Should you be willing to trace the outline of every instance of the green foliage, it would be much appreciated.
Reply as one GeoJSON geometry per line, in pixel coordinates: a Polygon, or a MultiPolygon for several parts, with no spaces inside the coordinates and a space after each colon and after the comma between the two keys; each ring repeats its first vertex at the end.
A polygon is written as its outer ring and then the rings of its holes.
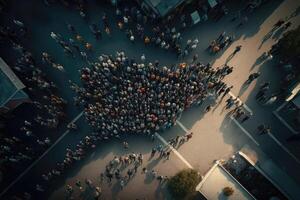
{"type": "Polygon", "coordinates": [[[278,44],[278,52],[281,58],[286,61],[300,57],[300,26],[298,26],[297,29],[289,31],[286,33],[284,35],[279,41],[278,44]]]}
{"type": "Polygon", "coordinates": [[[223,187],[223,192],[225,196],[231,196],[234,192],[233,188],[231,187],[225,187],[224,189],[223,187]]]}
{"type": "Polygon", "coordinates": [[[197,185],[201,180],[201,178],[198,173],[197,171],[191,169],[187,169],[179,172],[169,180],[168,185],[168,187],[170,191],[174,198],[178,199],[182,199],[188,195],[188,194],[196,192],[195,191],[195,189],[197,185]]]}

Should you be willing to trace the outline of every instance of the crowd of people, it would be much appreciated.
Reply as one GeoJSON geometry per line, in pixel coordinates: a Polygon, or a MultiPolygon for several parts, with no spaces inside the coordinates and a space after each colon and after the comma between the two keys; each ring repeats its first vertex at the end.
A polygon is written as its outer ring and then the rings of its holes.
{"type": "MultiPolygon", "coordinates": [[[[155,133],[171,127],[184,110],[195,104],[200,106],[207,96],[225,96],[233,86],[227,86],[222,80],[224,77],[232,72],[232,67],[226,65],[216,69],[211,68],[209,64],[203,64],[199,62],[190,64],[182,63],[178,66],[166,67],[160,67],[158,60],[154,63],[139,63],[134,60],[127,57],[124,52],[117,52],[115,56],[100,55],[97,62],[89,62],[90,67],[85,67],[81,69],[80,74],[83,86],[81,87],[70,81],[71,87],[77,94],[75,101],[76,105],[80,105],[85,107],[84,112],[87,122],[93,127],[94,132],[80,141],[74,150],[67,148],[65,157],[62,162],[58,162],[54,168],[51,168],[42,175],[39,183],[36,184],[36,192],[41,193],[45,192],[52,182],[63,175],[75,163],[85,158],[88,151],[95,148],[99,142],[114,137],[119,138],[126,133],[146,134],[153,139],[155,133]]],[[[142,161],[142,155],[129,154],[114,159],[107,169],[111,170],[115,162],[127,165],[131,163],[132,159],[141,165],[142,161]]],[[[161,145],[151,150],[151,157],[158,153],[160,158],[169,159],[171,151],[161,145]]],[[[170,140],[169,144],[175,148],[192,138],[193,132],[183,136],[178,136],[170,140]]],[[[120,178],[120,187],[124,186],[131,176],[136,170],[136,166],[132,169],[127,171],[127,178],[120,178]]],[[[106,171],[105,175],[110,181],[113,173],[118,180],[119,175],[114,172],[106,171]]],[[[77,127],[73,122],[67,126],[71,129],[76,129],[77,127]]],[[[67,194],[72,195],[72,187],[67,186],[67,194]]],[[[163,175],[155,177],[163,183],[164,178],[163,175]]],[[[124,148],[128,149],[128,143],[124,141],[124,148]]],[[[96,195],[100,194],[98,190],[94,190],[96,195]]],[[[158,172],[151,172],[153,177],[158,172]]],[[[148,169],[143,169],[144,173],[148,169]]]]}
{"type": "Polygon", "coordinates": [[[25,85],[27,85],[26,91],[30,96],[31,99],[32,113],[28,114],[25,119],[22,119],[21,125],[15,124],[16,133],[1,133],[0,155],[2,183],[4,183],[23,170],[29,165],[49,147],[52,142],[50,137],[43,136],[36,131],[44,130],[55,129],[65,116],[65,106],[67,102],[62,98],[58,94],[56,86],[53,82],[48,80],[45,73],[41,70],[41,66],[35,59],[32,53],[22,46],[22,40],[27,37],[27,28],[24,23],[19,20],[14,19],[11,26],[1,26],[0,31],[0,38],[1,42],[6,44],[11,47],[16,55],[14,64],[12,68],[25,85]]]}
{"type": "Polygon", "coordinates": [[[234,40],[234,36],[226,36],[226,32],[222,32],[218,37],[217,39],[213,40],[210,44],[208,48],[209,51],[213,53],[217,53],[222,50],[229,46],[233,41],[234,40]]]}
{"type": "Polygon", "coordinates": [[[179,66],[173,66],[170,68],[159,66],[159,62],[144,64],[128,58],[124,52],[117,52],[116,56],[101,55],[98,62],[91,63],[90,67],[85,67],[81,69],[81,79],[84,87],[80,87],[72,83],[74,90],[78,93],[77,102],[85,107],[85,116],[88,122],[95,130],[108,137],[112,136],[117,137],[124,133],[150,134],[173,126],[176,120],[184,110],[194,104],[200,105],[206,97],[214,94],[221,95],[222,91],[227,88],[226,84],[221,81],[229,73],[231,68],[227,65],[221,68],[216,69],[212,69],[209,64],[203,64],[199,62],[192,64],[181,63],[179,66]]]}
{"type": "MultiPolygon", "coordinates": [[[[81,160],[102,141],[115,137],[120,138],[126,134],[145,134],[155,140],[155,134],[173,126],[184,110],[194,105],[201,105],[210,96],[223,99],[229,93],[233,86],[226,85],[222,80],[233,71],[233,67],[228,65],[228,61],[243,47],[239,44],[227,60],[225,65],[214,69],[210,65],[198,62],[198,54],[194,54],[192,63],[183,62],[177,65],[166,67],[160,65],[159,60],[152,63],[146,62],[146,55],[142,53],[140,61],[129,58],[122,52],[116,52],[116,56],[101,54],[96,61],[91,61],[89,52],[93,50],[93,45],[85,40],[72,24],[67,23],[67,27],[74,37],[66,39],[56,32],[51,32],[50,37],[59,45],[68,56],[75,57],[77,53],[83,60],[87,61],[80,71],[80,78],[82,82],[80,86],[70,80],[70,88],[75,91],[77,95],[74,99],[75,105],[84,107],[84,116],[93,129],[92,133],[81,139],[74,149],[67,147],[64,159],[45,171],[35,185],[35,190],[20,194],[21,198],[30,199],[36,194],[43,194],[76,163],[81,160]]],[[[40,113],[31,120],[25,120],[20,129],[25,139],[13,136],[3,137],[1,143],[0,160],[4,167],[9,168],[13,165],[23,162],[31,163],[37,156],[35,148],[26,142],[35,143],[44,149],[53,143],[49,137],[41,138],[34,131],[34,127],[56,128],[61,120],[66,117],[65,110],[66,101],[58,95],[56,86],[52,81],[48,81],[45,75],[39,67],[32,54],[22,46],[19,37],[26,37],[28,31],[26,26],[22,21],[14,19],[13,23],[16,28],[0,27],[0,40],[9,42],[19,55],[14,70],[28,86],[28,91],[33,98],[33,103],[40,113]]],[[[159,20],[155,14],[147,15],[136,5],[129,6],[125,3],[121,3],[115,6],[116,21],[115,25],[125,33],[133,44],[138,39],[143,41],[145,46],[152,45],[165,50],[174,52],[182,59],[196,49],[199,42],[198,38],[190,39],[183,43],[181,33],[188,25],[187,15],[182,14],[179,20],[172,14],[163,20],[159,20]]],[[[143,154],[133,152],[122,156],[116,157],[106,166],[106,171],[100,174],[100,180],[110,183],[114,177],[122,189],[140,167],[143,173],[163,183],[167,180],[168,176],[158,175],[157,171],[143,167],[143,154]],[[124,168],[128,168],[126,172],[121,173],[124,168]]],[[[112,36],[112,25],[106,13],[102,15],[103,30],[100,25],[89,21],[85,8],[88,1],[84,0],[62,1],[65,6],[75,6],[78,10],[80,15],[89,25],[90,30],[97,40],[102,40],[102,33],[112,36]]],[[[225,107],[234,118],[242,123],[248,120],[252,114],[245,111],[243,105],[238,98],[228,97],[225,107]]],[[[234,36],[230,36],[223,32],[209,45],[208,50],[213,53],[217,53],[230,45],[234,41],[234,36]]],[[[168,160],[172,151],[169,146],[160,145],[151,149],[150,160],[157,155],[162,159],[168,160]]],[[[78,179],[75,185],[81,192],[84,186],[91,189],[95,199],[101,196],[101,187],[86,178],[85,185],[78,179]]],[[[275,96],[266,97],[266,93],[269,89],[269,83],[265,83],[260,88],[256,96],[257,100],[266,103],[276,100],[275,96]]],[[[41,58],[45,64],[64,72],[64,66],[58,63],[48,52],[44,51],[41,58]]],[[[183,136],[176,136],[167,142],[175,149],[192,138],[193,133],[189,133],[183,136]]],[[[281,27],[289,28],[291,23],[279,22],[274,25],[274,31],[281,27]]],[[[251,73],[245,84],[249,84],[261,75],[258,73],[251,73]]],[[[270,133],[270,126],[263,125],[258,128],[260,134],[270,133]]],[[[67,198],[72,198],[74,186],[66,185],[67,198]]],[[[78,126],[74,123],[69,123],[67,128],[76,130],[78,126]]],[[[47,7],[57,0],[44,0],[47,7]]],[[[247,22],[248,18],[244,17],[238,26],[242,26],[247,22]]],[[[208,113],[213,105],[208,105],[204,111],[208,113]]],[[[123,141],[124,148],[129,150],[129,144],[123,141]]],[[[227,12],[224,8],[223,14],[227,12]]],[[[217,13],[216,19],[220,17],[217,13]]],[[[13,173],[3,170],[9,174],[13,173]]]]}

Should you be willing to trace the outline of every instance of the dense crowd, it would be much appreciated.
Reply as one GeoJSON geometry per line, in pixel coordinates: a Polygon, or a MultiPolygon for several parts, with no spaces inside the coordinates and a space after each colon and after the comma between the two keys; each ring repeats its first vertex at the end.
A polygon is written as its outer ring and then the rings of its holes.
{"type": "Polygon", "coordinates": [[[137,133],[150,134],[173,126],[177,118],[179,118],[184,109],[188,108],[194,104],[200,105],[206,97],[215,94],[221,95],[223,89],[227,87],[221,80],[233,70],[227,65],[221,68],[216,69],[212,69],[209,64],[203,64],[199,62],[194,64],[190,64],[182,63],[178,66],[166,67],[160,67],[158,62],[145,64],[136,62],[136,61],[125,56],[124,52],[117,52],[116,57],[103,55],[99,56],[99,61],[92,63],[90,67],[85,67],[81,69],[81,79],[84,87],[79,87],[73,83],[72,87],[78,94],[77,103],[85,106],[85,116],[89,124],[93,127],[96,132],[100,132],[107,137],[112,136],[118,137],[124,133],[137,133]]]}

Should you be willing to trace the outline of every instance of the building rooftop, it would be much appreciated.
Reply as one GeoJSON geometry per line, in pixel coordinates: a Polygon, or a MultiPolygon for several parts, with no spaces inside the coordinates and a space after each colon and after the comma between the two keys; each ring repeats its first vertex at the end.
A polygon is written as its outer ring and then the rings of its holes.
{"type": "Polygon", "coordinates": [[[164,16],[165,15],[171,10],[176,7],[180,4],[186,0],[146,0],[152,7],[156,9],[160,16],[164,16]]]}
{"type": "Polygon", "coordinates": [[[1,57],[0,60],[0,92],[1,90],[0,97],[0,107],[3,107],[8,101],[16,96],[16,98],[22,98],[24,94],[25,95],[27,95],[23,92],[21,92],[19,91],[26,87],[25,86],[10,68],[5,62],[1,57]],[[22,97],[19,96],[22,95],[22,97]]]}
{"type": "Polygon", "coordinates": [[[208,199],[230,200],[242,199],[245,200],[253,200],[255,199],[243,186],[238,183],[236,179],[229,174],[224,168],[217,163],[210,169],[210,170],[196,188],[196,190],[203,194],[204,197],[208,199]],[[226,187],[231,187],[234,191],[232,195],[228,197],[223,194],[223,188],[225,188],[226,187]]]}

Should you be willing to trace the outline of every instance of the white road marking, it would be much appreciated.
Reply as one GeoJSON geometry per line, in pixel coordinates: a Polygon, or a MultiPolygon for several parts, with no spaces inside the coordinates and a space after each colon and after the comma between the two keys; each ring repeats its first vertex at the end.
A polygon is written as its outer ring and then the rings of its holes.
{"type": "Polygon", "coordinates": [[[180,122],[181,121],[176,120],[176,123],[187,133],[191,132],[180,122]]]}
{"type": "Polygon", "coordinates": [[[155,133],[156,137],[165,145],[169,147],[180,160],[183,161],[184,164],[186,164],[188,168],[193,169],[193,168],[189,162],[174,148],[161,136],[157,133],[155,133]]]}
{"type": "Polygon", "coordinates": [[[230,116],[230,120],[231,118],[235,124],[250,138],[258,147],[259,145],[259,144],[252,136],[238,121],[232,116],[230,116]]]}
{"type": "MultiPolygon", "coordinates": [[[[65,136],[71,131],[67,130],[49,147],[38,159],[37,159],[21,174],[11,183],[1,192],[0,197],[1,197],[13,186],[25,175],[47,154],[65,137],[65,136]]],[[[69,124],[72,123],[76,122],[83,114],[83,111],[77,115],[69,124]]]]}
{"type": "MultiPolygon", "coordinates": [[[[253,114],[252,110],[244,103],[243,106],[249,113],[253,114]]],[[[228,94],[234,98],[237,98],[233,93],[229,92],[228,94]]],[[[237,99],[241,102],[243,101],[239,98],[237,99]]]]}
{"type": "Polygon", "coordinates": [[[278,107],[275,111],[278,112],[286,105],[289,103],[287,102],[286,100],[283,104],[278,107]]]}
{"type": "Polygon", "coordinates": [[[299,159],[295,156],[284,146],[283,146],[281,142],[279,142],[277,138],[271,133],[267,134],[283,149],[285,151],[299,164],[300,164],[300,163],[299,159]]]}
{"type": "Polygon", "coordinates": [[[298,134],[298,132],[293,129],[279,114],[278,113],[276,109],[274,112],[273,110],[273,113],[278,119],[279,120],[294,134],[298,134]]]}

